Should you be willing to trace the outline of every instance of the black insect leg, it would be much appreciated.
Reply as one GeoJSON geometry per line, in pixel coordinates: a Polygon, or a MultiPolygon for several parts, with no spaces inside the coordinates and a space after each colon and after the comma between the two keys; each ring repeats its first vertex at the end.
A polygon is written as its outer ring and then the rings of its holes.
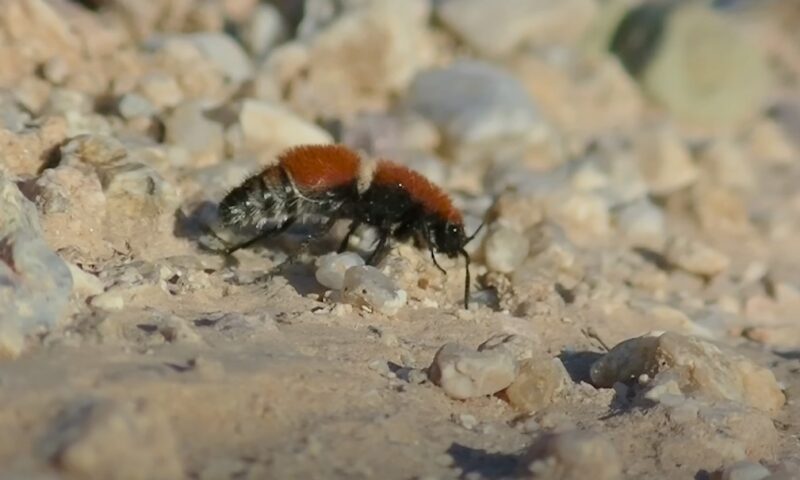
{"type": "Polygon", "coordinates": [[[424,222],[422,225],[423,234],[433,262],[436,267],[444,274],[447,274],[446,270],[441,267],[438,263],[435,256],[434,245],[433,239],[431,237],[430,232],[426,224],[424,222]]]}
{"type": "Polygon", "coordinates": [[[350,223],[348,230],[341,243],[336,253],[341,253],[345,251],[349,245],[350,238],[354,232],[358,229],[361,224],[360,221],[355,220],[350,223]]]}
{"type": "Polygon", "coordinates": [[[310,243],[322,237],[328,233],[338,219],[339,218],[334,217],[330,217],[327,221],[311,232],[307,234],[305,239],[302,242],[300,246],[300,251],[306,251],[308,248],[310,243]]]}
{"type": "Polygon", "coordinates": [[[243,248],[246,248],[261,240],[281,233],[287,230],[294,222],[294,218],[289,218],[281,225],[275,228],[263,229],[251,239],[227,248],[225,254],[230,255],[243,248]]]}
{"type": "Polygon", "coordinates": [[[388,229],[381,229],[379,232],[379,239],[377,245],[366,261],[366,265],[377,265],[384,259],[389,249],[388,240],[391,235],[391,231],[388,229]]]}

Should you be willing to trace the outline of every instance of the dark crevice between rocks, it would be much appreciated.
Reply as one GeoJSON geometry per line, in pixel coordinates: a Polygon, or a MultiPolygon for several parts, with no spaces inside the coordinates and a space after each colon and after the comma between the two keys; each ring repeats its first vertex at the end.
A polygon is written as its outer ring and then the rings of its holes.
{"type": "Polygon", "coordinates": [[[462,473],[460,478],[471,478],[474,474],[478,474],[481,478],[488,479],[500,479],[511,478],[516,470],[519,462],[518,455],[512,454],[489,452],[485,450],[472,448],[455,442],[448,448],[447,452],[452,458],[455,466],[461,469],[462,473]]]}

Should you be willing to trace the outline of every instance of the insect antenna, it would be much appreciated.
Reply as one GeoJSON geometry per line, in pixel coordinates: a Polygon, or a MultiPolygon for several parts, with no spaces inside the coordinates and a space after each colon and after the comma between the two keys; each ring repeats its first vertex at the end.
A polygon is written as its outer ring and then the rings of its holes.
{"type": "Polygon", "coordinates": [[[470,269],[469,271],[470,263],[470,258],[468,253],[462,248],[459,250],[459,254],[464,257],[466,262],[465,269],[465,278],[464,301],[464,305],[465,309],[469,309],[470,291],[470,269]]]}
{"type": "Polygon", "coordinates": [[[483,220],[476,230],[469,236],[467,237],[465,243],[464,241],[464,245],[468,244],[469,242],[473,240],[485,225],[485,220],[483,220]]]}

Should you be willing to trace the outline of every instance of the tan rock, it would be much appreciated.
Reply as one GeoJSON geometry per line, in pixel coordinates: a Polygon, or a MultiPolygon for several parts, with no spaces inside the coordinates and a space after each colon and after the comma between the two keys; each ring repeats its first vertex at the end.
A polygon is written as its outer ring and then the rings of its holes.
{"type": "Polygon", "coordinates": [[[44,443],[43,452],[58,468],[67,474],[89,479],[125,479],[179,478],[183,472],[176,441],[166,418],[153,407],[146,403],[134,401],[122,402],[94,401],[87,403],[75,403],[63,411],[57,419],[44,443]]]}
{"type": "Polygon", "coordinates": [[[105,220],[107,212],[107,203],[100,181],[95,173],[90,168],[79,168],[80,164],[67,162],[55,168],[46,170],[35,182],[32,189],[37,207],[40,212],[44,236],[52,247],[57,250],[73,246],[82,254],[94,258],[101,258],[111,254],[110,246],[105,242],[105,220]]]}
{"type": "Polygon", "coordinates": [[[552,403],[556,395],[563,387],[567,379],[565,369],[559,360],[539,353],[533,358],[522,361],[519,366],[519,372],[516,379],[504,392],[510,404],[522,411],[529,413],[536,412],[546,407],[552,403]]]}
{"type": "Polygon", "coordinates": [[[694,241],[684,237],[673,237],[667,241],[664,251],[664,255],[667,261],[674,266],[693,274],[704,276],[710,276],[717,275],[729,267],[730,260],[726,255],[699,241],[694,241]]]}
{"type": "Polygon", "coordinates": [[[308,60],[304,76],[292,79],[289,101],[296,111],[305,117],[347,117],[358,111],[386,106],[389,94],[403,90],[418,70],[432,63],[433,57],[433,45],[426,28],[429,7],[426,2],[411,0],[401,2],[378,0],[351,9],[338,17],[309,41],[308,60]]]}
{"type": "Polygon", "coordinates": [[[636,149],[640,168],[651,193],[655,195],[667,195],[692,184],[698,179],[699,171],[693,162],[687,147],[674,129],[667,126],[661,126],[646,131],[640,136],[636,149]]]}
{"type": "Polygon", "coordinates": [[[687,337],[672,333],[665,333],[659,336],[649,336],[633,338],[620,343],[591,367],[591,379],[597,386],[610,387],[616,382],[628,382],[644,374],[654,380],[649,386],[651,390],[659,388],[658,394],[653,394],[647,397],[658,401],[661,394],[675,395],[676,391],[684,395],[709,399],[727,400],[744,404],[773,414],[783,406],[785,398],[772,372],[735,353],[722,350],[712,343],[693,337],[687,337]]]}
{"type": "Polygon", "coordinates": [[[0,145],[4,145],[0,153],[0,161],[12,174],[32,174],[38,171],[47,161],[52,150],[58,146],[67,136],[67,125],[64,119],[59,117],[48,117],[38,125],[22,132],[16,133],[0,128],[0,145]]]}
{"type": "Polygon", "coordinates": [[[508,54],[525,43],[544,45],[555,43],[562,44],[572,44],[585,32],[594,16],[597,8],[593,2],[582,0],[554,1],[550,0],[501,0],[490,3],[480,0],[451,0],[438,3],[436,13],[441,21],[467,43],[484,56],[500,56],[508,54]]]}
{"type": "Polygon", "coordinates": [[[730,189],[701,183],[695,186],[692,192],[692,206],[695,214],[703,229],[710,233],[745,233],[750,226],[749,215],[745,202],[741,195],[730,189]]]}
{"type": "Polygon", "coordinates": [[[277,152],[301,144],[325,144],[333,142],[333,137],[327,132],[318,126],[299,117],[286,107],[279,104],[254,100],[246,100],[241,104],[238,119],[238,126],[241,130],[244,151],[255,152],[266,150],[277,152]]]}
{"type": "Polygon", "coordinates": [[[520,478],[531,479],[568,480],[590,478],[598,480],[617,480],[622,478],[622,463],[618,452],[608,440],[599,435],[587,432],[571,431],[565,433],[541,435],[527,451],[520,462],[520,478]]]}

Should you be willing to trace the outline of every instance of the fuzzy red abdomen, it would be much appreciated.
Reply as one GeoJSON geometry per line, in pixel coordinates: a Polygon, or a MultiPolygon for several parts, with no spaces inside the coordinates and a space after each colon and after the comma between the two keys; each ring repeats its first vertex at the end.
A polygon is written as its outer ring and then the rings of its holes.
{"type": "Polygon", "coordinates": [[[357,178],[360,166],[360,157],[353,151],[343,145],[309,145],[292,148],[279,156],[280,165],[289,176],[297,188],[304,191],[316,191],[327,190],[339,187],[355,182],[357,178]]]}
{"type": "Polygon", "coordinates": [[[453,205],[447,194],[440,188],[432,183],[426,178],[420,174],[403,166],[387,161],[380,161],[377,165],[374,176],[372,181],[373,185],[401,189],[407,192],[412,201],[419,203],[427,213],[435,215],[450,223],[459,224],[463,223],[462,215],[453,205]]]}

